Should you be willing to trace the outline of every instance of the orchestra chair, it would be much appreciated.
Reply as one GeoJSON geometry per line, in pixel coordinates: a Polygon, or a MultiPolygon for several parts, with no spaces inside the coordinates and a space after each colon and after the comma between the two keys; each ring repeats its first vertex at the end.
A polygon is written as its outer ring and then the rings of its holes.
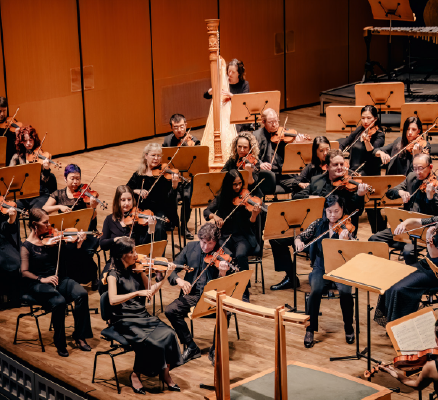
{"type": "MultiPolygon", "coordinates": [[[[110,343],[110,349],[105,351],[96,351],[94,362],[92,382],[93,384],[96,380],[95,376],[97,364],[97,357],[100,355],[109,355],[111,358],[118,394],[121,392],[114,359],[117,356],[131,352],[133,349],[129,344],[126,339],[115,330],[113,326],[109,326],[101,331],[102,338],[110,343]]],[[[101,296],[100,300],[101,316],[104,321],[108,323],[111,317],[111,307],[109,300],[108,292],[104,292],[101,296]]],[[[104,379],[96,378],[102,380],[104,379]]]]}
{"type": "MultiPolygon", "coordinates": [[[[286,197],[290,197],[290,193],[285,191],[280,185],[276,185],[276,180],[274,172],[261,170],[259,173],[259,183],[263,179],[265,180],[260,184],[259,188],[260,188],[263,194],[263,201],[271,202],[284,201],[282,199],[278,199],[278,195],[289,195],[286,197]],[[265,196],[273,196],[272,200],[267,200],[265,196]]],[[[290,198],[286,198],[285,200],[290,200],[290,198]]]]}
{"type": "Polygon", "coordinates": [[[266,216],[261,213],[259,215],[256,231],[258,242],[258,247],[255,249],[254,254],[248,256],[248,265],[255,265],[255,283],[262,283],[262,293],[265,294],[264,276],[263,267],[263,251],[264,243],[262,234],[263,230],[262,226],[263,225],[262,219],[266,219],[266,216]],[[260,269],[261,281],[258,280],[258,269],[260,265],[260,269]]]}

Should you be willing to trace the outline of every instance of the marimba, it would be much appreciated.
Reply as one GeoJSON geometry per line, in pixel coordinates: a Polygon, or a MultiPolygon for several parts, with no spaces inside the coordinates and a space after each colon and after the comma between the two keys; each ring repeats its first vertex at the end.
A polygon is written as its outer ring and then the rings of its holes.
{"type": "Polygon", "coordinates": [[[368,27],[364,27],[364,36],[376,35],[385,36],[406,36],[410,37],[419,38],[423,40],[431,41],[436,44],[438,43],[438,26],[432,26],[428,27],[368,27]]]}

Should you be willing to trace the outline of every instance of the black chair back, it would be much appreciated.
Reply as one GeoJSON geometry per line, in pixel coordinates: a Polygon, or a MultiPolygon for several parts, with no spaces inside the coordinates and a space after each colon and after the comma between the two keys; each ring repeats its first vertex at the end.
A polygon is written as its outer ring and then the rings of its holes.
{"type": "Polygon", "coordinates": [[[110,320],[112,316],[111,305],[109,301],[109,297],[108,292],[105,292],[101,295],[100,300],[101,316],[104,321],[106,321],[110,320]]]}

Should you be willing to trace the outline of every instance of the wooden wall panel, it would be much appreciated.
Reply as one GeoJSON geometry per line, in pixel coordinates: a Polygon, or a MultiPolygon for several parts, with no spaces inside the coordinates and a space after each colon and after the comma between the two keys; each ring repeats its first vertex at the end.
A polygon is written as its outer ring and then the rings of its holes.
{"type": "Polygon", "coordinates": [[[189,0],[183,1],[161,0],[151,2],[154,85],[156,133],[170,132],[168,121],[170,116],[175,113],[182,113],[187,117],[189,126],[197,126],[205,124],[210,102],[203,98],[203,92],[210,87],[210,78],[208,40],[205,19],[217,18],[217,0],[189,0]]]}
{"type": "Polygon", "coordinates": [[[84,91],[87,135],[87,144],[89,148],[154,135],[152,76],[149,12],[149,1],[140,0],[79,0],[81,23],[82,53],[84,66],[92,65],[94,74],[94,89],[84,91]]]}
{"type": "Polygon", "coordinates": [[[1,6],[7,76],[7,82],[10,110],[11,115],[19,105],[20,109],[17,118],[25,124],[32,124],[42,137],[46,131],[50,134],[45,143],[45,149],[55,155],[84,149],[82,101],[80,92],[71,93],[70,69],[80,66],[76,5],[75,0],[2,0],[1,6]]]}
{"type": "Polygon", "coordinates": [[[246,77],[250,85],[250,92],[278,90],[282,91],[281,108],[284,108],[284,67],[283,54],[275,54],[275,43],[276,33],[282,36],[283,28],[283,0],[237,0],[233,1],[221,0],[220,5],[220,31],[221,53],[227,62],[234,58],[238,58],[244,62],[246,70],[246,77]]]}
{"type": "Polygon", "coordinates": [[[295,41],[295,51],[287,53],[286,58],[287,75],[286,79],[287,91],[287,108],[311,103],[319,100],[320,91],[336,87],[347,83],[348,63],[348,0],[338,0],[335,7],[333,2],[329,2],[322,0],[305,1],[297,0],[286,0],[286,31],[294,31],[295,41]]]}

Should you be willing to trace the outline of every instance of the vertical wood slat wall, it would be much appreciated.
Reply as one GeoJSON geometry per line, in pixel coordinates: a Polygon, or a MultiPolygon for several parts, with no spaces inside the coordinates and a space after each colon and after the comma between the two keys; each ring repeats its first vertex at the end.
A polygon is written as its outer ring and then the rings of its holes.
{"type": "MultiPolygon", "coordinates": [[[[336,2],[291,0],[186,0],[182,2],[166,0],[0,0],[4,58],[6,67],[6,86],[0,75],[0,95],[8,95],[11,116],[20,105],[18,119],[25,124],[32,124],[42,136],[48,132],[45,149],[55,155],[151,136],[169,131],[168,118],[176,112],[185,114],[191,127],[204,125],[210,102],[203,99],[203,92],[210,87],[207,37],[204,19],[220,17],[220,33],[221,53],[226,61],[237,57],[244,61],[251,91],[282,90],[281,108],[285,108],[317,102],[320,91],[361,79],[366,55],[362,32],[366,25],[385,26],[385,21],[374,21],[367,0],[340,0],[336,2]],[[79,91],[72,91],[71,69],[81,70],[80,57],[86,81],[83,92],[76,76],[79,91]],[[286,32],[286,52],[283,46],[286,32]]],[[[373,58],[385,56],[384,40],[373,40],[373,58]]],[[[0,74],[5,72],[0,62],[0,74]]]]}

